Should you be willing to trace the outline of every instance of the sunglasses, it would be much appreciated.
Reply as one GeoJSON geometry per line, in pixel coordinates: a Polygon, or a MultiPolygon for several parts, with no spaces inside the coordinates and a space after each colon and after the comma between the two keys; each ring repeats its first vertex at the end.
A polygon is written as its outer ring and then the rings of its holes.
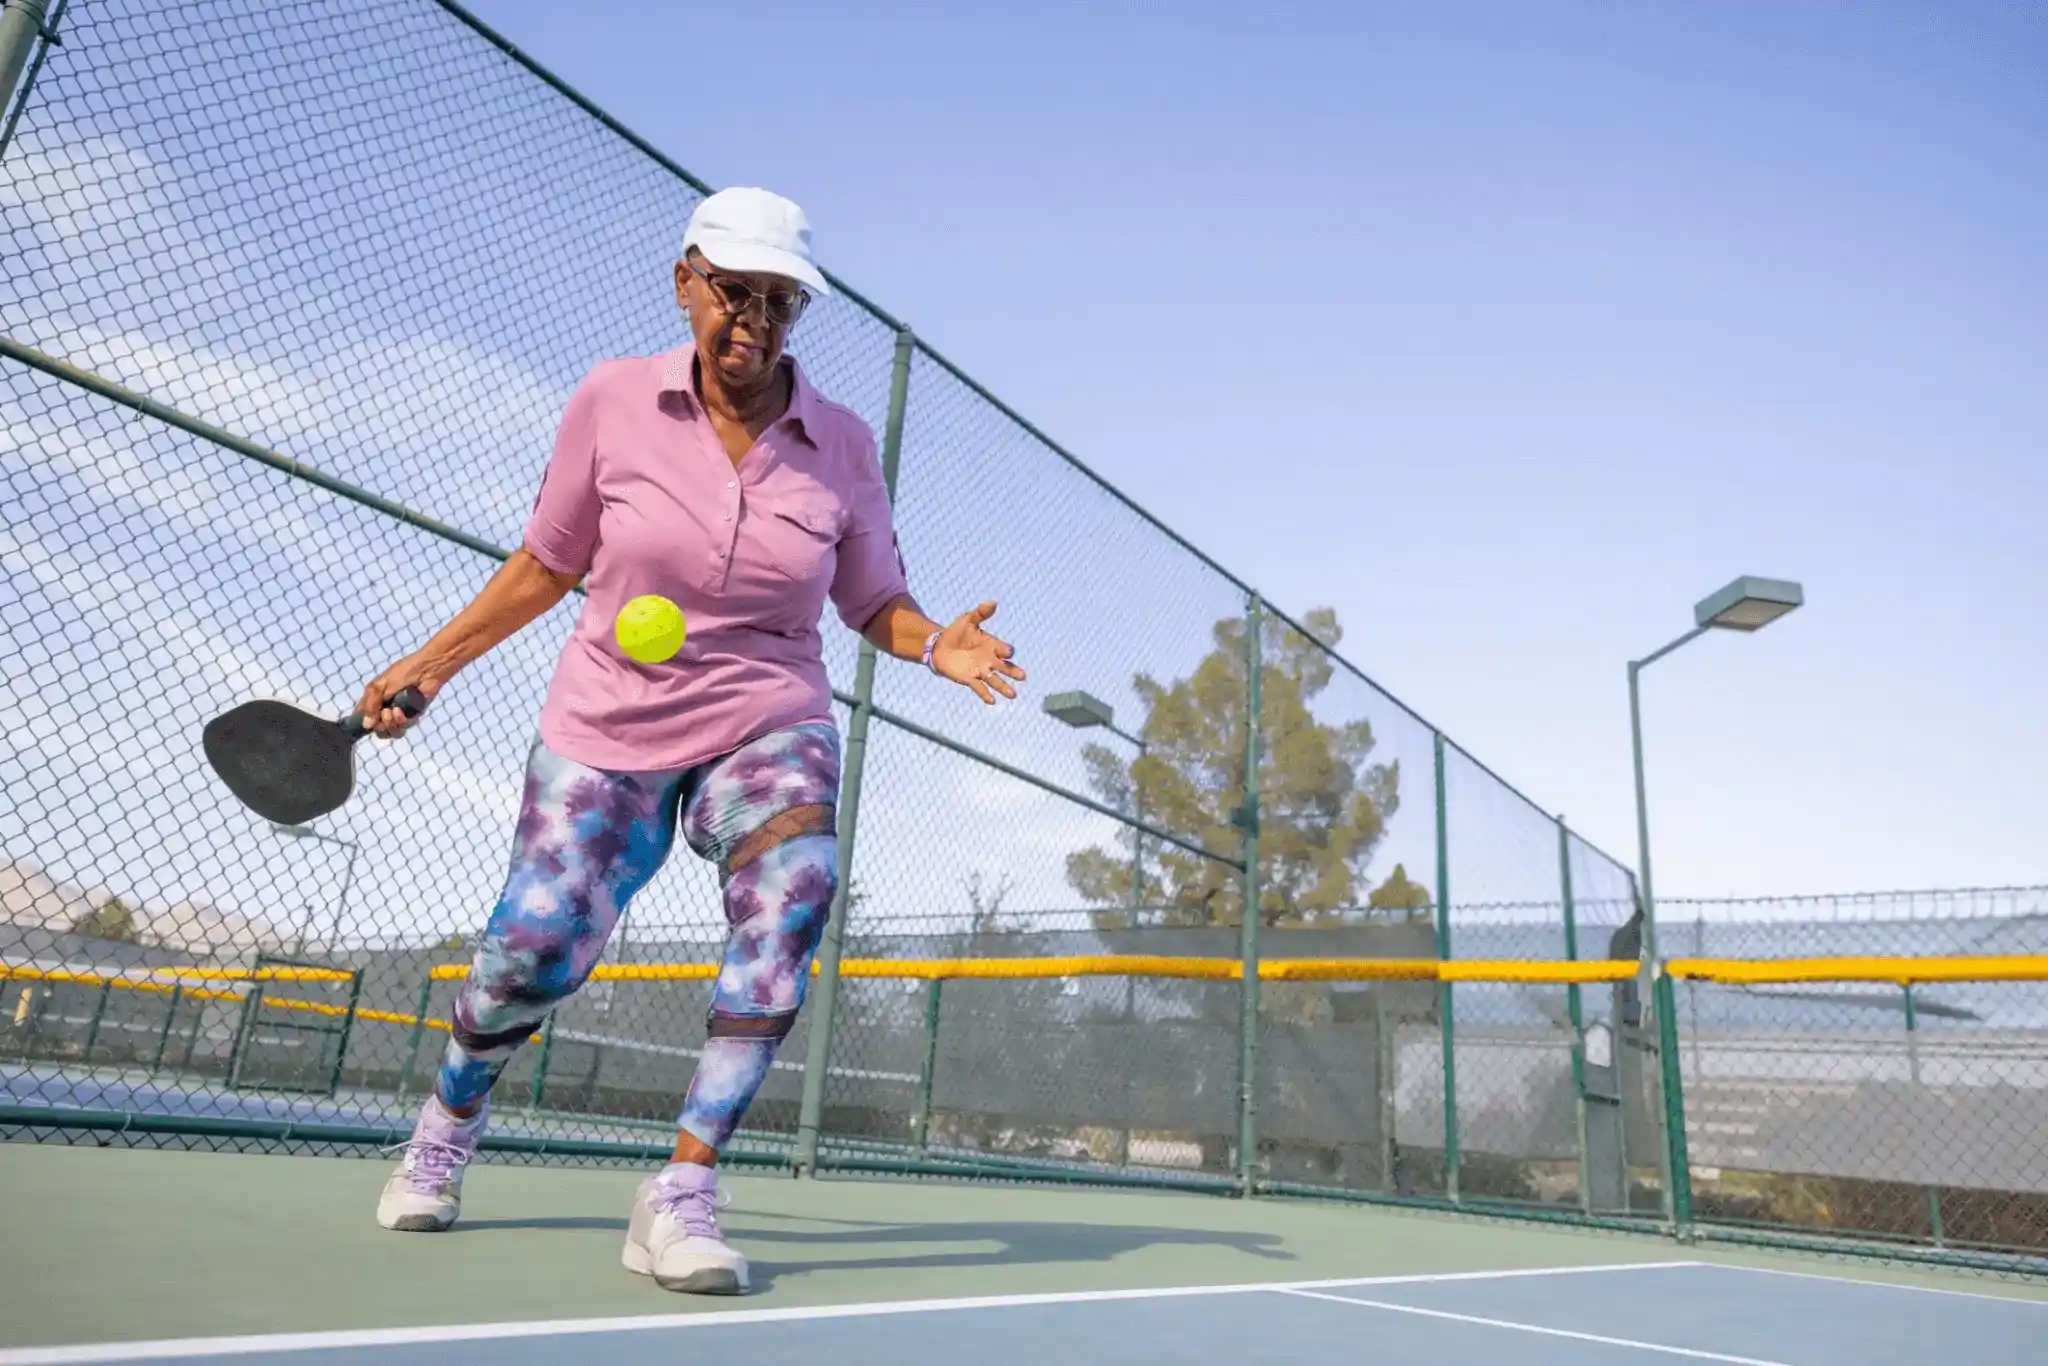
{"type": "Polygon", "coordinates": [[[713,274],[703,269],[694,261],[687,261],[689,268],[704,281],[717,297],[722,310],[729,316],[737,317],[745,313],[757,298],[761,301],[766,318],[774,325],[788,327],[804,313],[811,296],[801,289],[787,288],[760,294],[743,281],[733,277],[713,274]]]}

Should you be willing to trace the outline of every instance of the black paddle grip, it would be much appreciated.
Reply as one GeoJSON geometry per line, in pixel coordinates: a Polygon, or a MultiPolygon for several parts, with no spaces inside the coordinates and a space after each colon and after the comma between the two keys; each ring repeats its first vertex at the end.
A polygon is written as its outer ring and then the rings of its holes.
{"type": "MultiPolygon", "coordinates": [[[[387,701],[389,705],[394,706],[410,720],[416,720],[427,708],[427,700],[417,688],[408,685],[387,701]]],[[[362,712],[356,711],[342,720],[341,727],[353,740],[369,732],[362,712]]]]}

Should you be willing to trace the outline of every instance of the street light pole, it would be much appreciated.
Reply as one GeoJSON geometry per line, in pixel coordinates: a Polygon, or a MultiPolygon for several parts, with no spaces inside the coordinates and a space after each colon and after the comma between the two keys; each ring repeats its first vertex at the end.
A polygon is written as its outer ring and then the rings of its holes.
{"type": "Polygon", "coordinates": [[[1655,922],[1640,703],[1640,674],[1644,668],[1704,633],[1708,627],[1698,627],[1642,659],[1630,661],[1627,667],[1629,694],[1638,843],[1638,880],[1642,903],[1642,960],[1653,965],[1657,962],[1655,922]]]}
{"type": "Polygon", "coordinates": [[[345,866],[345,874],[336,909],[332,943],[338,947],[341,943],[345,913],[352,884],[354,869],[359,851],[359,846],[351,841],[345,841],[349,850],[345,866]]]}
{"type": "MultiPolygon", "coordinates": [[[[1114,725],[1113,707],[1090,694],[1078,691],[1051,695],[1042,703],[1045,713],[1074,729],[1103,728],[1134,746],[1140,761],[1148,754],[1147,741],[1114,725]]],[[[1142,908],[1144,842],[1142,792],[1134,768],[1132,779],[1133,848],[1128,928],[1136,928],[1142,908]]],[[[1127,1070],[1124,1085],[1126,1123],[1119,1134],[1115,1165],[1121,1168],[1128,1165],[1131,1133],[1128,1123],[1130,1082],[1127,1070]]],[[[1124,1030],[1128,1034],[1135,1015],[1135,978],[1125,974],[1124,1030]]]]}
{"type": "MultiPolygon", "coordinates": [[[[1141,827],[1134,827],[1130,903],[1134,924],[1142,906],[1144,833],[1141,827]]],[[[1113,724],[1106,724],[1105,728],[1134,746],[1140,761],[1146,756],[1148,749],[1147,743],[1143,738],[1129,734],[1113,724]]],[[[1141,786],[1138,781],[1134,763],[1132,781],[1132,802],[1134,821],[1141,822],[1145,819],[1141,786]]]]}
{"type": "MultiPolygon", "coordinates": [[[[1130,898],[1130,926],[1134,929],[1143,911],[1143,879],[1144,833],[1141,826],[1133,826],[1132,884],[1130,898]]],[[[1131,1030],[1135,1015],[1135,978],[1127,975],[1125,979],[1124,1028],[1127,1033],[1131,1030]]],[[[1128,1123],[1120,1132],[1115,1164],[1119,1169],[1128,1167],[1131,1133],[1128,1123]]],[[[1137,779],[1134,766],[1132,781],[1132,801],[1134,820],[1144,821],[1142,789],[1137,779]]],[[[1142,738],[1131,735],[1110,724],[1109,729],[1135,746],[1140,761],[1146,756],[1147,744],[1142,738]]],[[[1128,1122],[1130,1083],[1127,1075],[1124,1085],[1126,1118],[1128,1122]]]]}
{"type": "Polygon", "coordinates": [[[1667,1020],[1669,995],[1658,975],[1659,967],[1641,719],[1640,678],[1642,670],[1712,629],[1754,632],[1803,604],[1803,590],[1797,583],[1746,577],[1735,580],[1694,606],[1695,627],[1664,646],[1627,664],[1638,841],[1638,884],[1641,900],[1638,990],[1649,988],[1657,1030],[1659,1064],[1655,1083],[1663,1141],[1657,1145],[1665,1219],[1672,1228],[1685,1232],[1691,1221],[1690,1173],[1684,1155],[1684,1122],[1674,1021],[1667,1020]]]}
{"type": "MultiPolygon", "coordinates": [[[[348,849],[344,879],[334,913],[334,925],[329,946],[330,950],[337,948],[340,939],[357,856],[360,851],[357,842],[323,833],[308,826],[292,826],[273,824],[272,829],[282,837],[297,839],[309,839],[348,849]]],[[[304,952],[304,936],[302,932],[294,953],[304,952]]]]}
{"type": "Polygon", "coordinates": [[[1638,880],[1642,903],[1642,932],[1641,957],[1648,971],[1654,972],[1657,954],[1640,703],[1640,674],[1643,669],[1713,629],[1752,633],[1804,604],[1803,588],[1795,582],[1746,576],[1733,581],[1694,606],[1695,627],[1664,646],[1627,665],[1630,707],[1638,842],[1638,880]]]}
{"type": "MultiPolygon", "coordinates": [[[[1100,728],[1108,730],[1134,747],[1140,761],[1146,756],[1149,747],[1144,739],[1120,728],[1114,722],[1114,711],[1110,705],[1085,692],[1075,691],[1049,696],[1042,705],[1044,712],[1071,728],[1082,729],[1100,728]]],[[[1133,921],[1142,905],[1144,839],[1142,829],[1134,828],[1134,842],[1131,873],[1132,883],[1129,900],[1133,921]]],[[[1141,792],[1134,769],[1132,780],[1132,806],[1134,823],[1145,819],[1141,792]]]]}

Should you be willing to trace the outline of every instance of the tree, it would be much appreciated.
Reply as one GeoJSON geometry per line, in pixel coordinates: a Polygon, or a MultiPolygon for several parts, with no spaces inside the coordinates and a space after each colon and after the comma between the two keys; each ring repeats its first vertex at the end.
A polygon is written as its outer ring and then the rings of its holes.
{"type": "MultiPolygon", "coordinates": [[[[1357,922],[1370,860],[1399,804],[1399,762],[1369,763],[1376,741],[1369,721],[1319,721],[1310,705],[1331,683],[1335,670],[1331,652],[1343,634],[1333,609],[1309,612],[1305,635],[1268,616],[1263,619],[1261,639],[1259,910],[1268,926],[1313,927],[1357,922]]],[[[1242,617],[1219,620],[1212,629],[1214,648],[1187,677],[1166,685],[1143,673],[1132,684],[1145,709],[1143,755],[1133,762],[1098,744],[1084,749],[1090,784],[1106,805],[1132,811],[1222,853],[1241,851],[1244,837],[1235,820],[1243,791],[1247,682],[1247,624],[1242,617]]],[[[1237,865],[1192,854],[1125,828],[1116,838],[1122,849],[1089,848],[1068,857],[1068,880],[1080,896],[1096,907],[1099,927],[1241,925],[1241,880],[1237,865]],[[1145,906],[1130,911],[1134,857],[1141,857],[1145,906]]],[[[1398,869],[1364,900],[1370,909],[1407,909],[1430,902],[1429,892],[1398,869]]]]}
{"type": "Polygon", "coordinates": [[[972,910],[971,934],[978,935],[1002,932],[1001,918],[1003,905],[1011,890],[1011,878],[1006,872],[992,891],[985,886],[983,874],[977,869],[969,874],[964,887],[972,910]]]}
{"type": "Polygon", "coordinates": [[[1369,894],[1367,904],[1373,911],[1404,912],[1404,919],[1411,920],[1417,919],[1416,913],[1433,907],[1433,898],[1429,889],[1409,878],[1404,865],[1397,863],[1389,877],[1369,894]]]}
{"type": "Polygon", "coordinates": [[[142,940],[139,918],[135,910],[118,897],[112,897],[90,912],[83,913],[73,920],[69,928],[71,933],[84,937],[129,944],[140,944],[142,940]]]}

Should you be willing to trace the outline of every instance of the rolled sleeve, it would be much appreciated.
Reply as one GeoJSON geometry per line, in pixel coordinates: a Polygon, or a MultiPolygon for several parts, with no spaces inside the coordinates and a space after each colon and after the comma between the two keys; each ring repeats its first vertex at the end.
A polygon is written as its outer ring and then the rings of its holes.
{"type": "Polygon", "coordinates": [[[547,568],[555,573],[581,575],[588,573],[598,538],[600,500],[596,477],[597,378],[594,372],[579,385],[565,408],[553,449],[523,534],[523,546],[547,568]]]}
{"type": "Polygon", "coordinates": [[[829,594],[843,623],[858,633],[891,601],[908,593],[907,576],[895,528],[888,493],[871,439],[862,443],[856,456],[857,471],[846,528],[837,546],[837,565],[829,594]]]}

